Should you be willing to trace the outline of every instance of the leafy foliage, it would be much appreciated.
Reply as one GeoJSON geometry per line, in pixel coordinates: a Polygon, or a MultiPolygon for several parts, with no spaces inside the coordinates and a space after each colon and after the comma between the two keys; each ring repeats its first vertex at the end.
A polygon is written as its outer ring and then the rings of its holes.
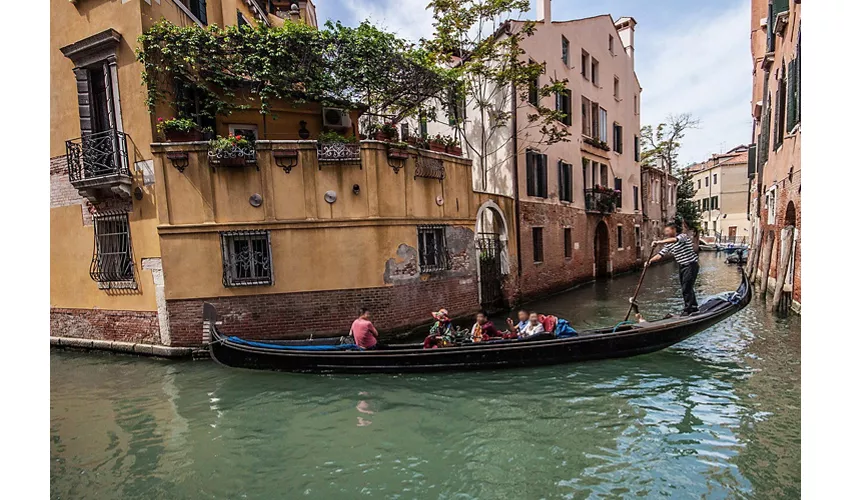
{"type": "Polygon", "coordinates": [[[685,169],[679,170],[679,182],[677,186],[676,209],[675,222],[681,227],[699,230],[699,223],[701,216],[698,203],[693,200],[696,192],[692,179],[692,175],[685,169]]]}
{"type": "MultiPolygon", "coordinates": [[[[521,46],[523,41],[535,32],[536,23],[532,21],[507,21],[494,31],[505,17],[530,11],[529,0],[432,0],[427,7],[433,11],[435,36],[424,44],[436,61],[450,68],[449,74],[457,83],[441,95],[441,104],[448,111],[449,125],[453,126],[474,155],[480,158],[481,177],[486,190],[487,172],[497,167],[495,155],[514,141],[513,134],[505,134],[504,128],[509,125],[512,115],[510,108],[515,89],[517,113],[525,107],[531,134],[525,134],[526,130],[517,130],[517,135],[523,134],[529,145],[554,143],[565,140],[569,135],[565,127],[558,122],[566,117],[563,112],[542,105],[541,98],[565,91],[567,81],[552,79],[540,86],[539,81],[545,70],[545,64],[529,60],[521,46]],[[471,109],[479,123],[472,127],[463,127],[455,110],[459,105],[471,109]]],[[[507,155],[505,160],[512,160],[513,156],[507,155]]]]}
{"type": "Polygon", "coordinates": [[[226,137],[217,136],[217,137],[209,142],[209,150],[214,153],[219,152],[229,152],[235,149],[246,149],[252,147],[251,142],[246,138],[240,135],[235,135],[231,134],[226,137]]]}
{"type": "Polygon", "coordinates": [[[157,124],[156,128],[159,133],[171,132],[172,131],[187,132],[198,129],[198,126],[195,121],[189,118],[176,118],[164,119],[160,116],[157,120],[157,124]]]}
{"type": "Polygon", "coordinates": [[[354,28],[328,22],[322,30],[297,22],[287,21],[279,27],[256,26],[177,26],[163,19],[140,36],[136,56],[144,67],[142,79],[148,91],[147,104],[152,111],[160,103],[170,103],[179,111],[188,108],[190,95],[201,104],[200,115],[207,118],[228,114],[237,109],[257,108],[264,114],[269,113],[273,102],[280,100],[295,104],[313,101],[328,105],[346,106],[365,105],[368,109],[400,114],[411,113],[425,100],[439,94],[450,82],[445,71],[437,67],[424,50],[416,48],[404,41],[365,22],[354,28]]]}

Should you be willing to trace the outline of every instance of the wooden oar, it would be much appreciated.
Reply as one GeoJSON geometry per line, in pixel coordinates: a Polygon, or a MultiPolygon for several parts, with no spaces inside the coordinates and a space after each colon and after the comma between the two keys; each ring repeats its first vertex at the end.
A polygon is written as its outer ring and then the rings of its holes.
{"type": "MultiPolygon", "coordinates": [[[[630,300],[630,306],[628,311],[623,321],[624,322],[628,321],[631,313],[636,304],[636,300],[641,287],[647,270],[649,266],[645,264],[639,279],[636,289],[633,295],[630,300]]],[[[655,244],[653,244],[650,249],[649,259],[651,259],[653,255],[655,244]]]]}

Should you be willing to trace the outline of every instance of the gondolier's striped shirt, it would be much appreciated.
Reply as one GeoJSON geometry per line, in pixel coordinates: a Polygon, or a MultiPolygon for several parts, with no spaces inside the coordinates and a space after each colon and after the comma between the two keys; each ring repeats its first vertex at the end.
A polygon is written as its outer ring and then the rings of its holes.
{"type": "Polygon", "coordinates": [[[664,256],[672,252],[677,263],[681,266],[690,264],[697,261],[698,257],[693,248],[693,244],[691,239],[688,235],[681,233],[676,237],[677,241],[674,243],[668,243],[660,250],[659,255],[664,256]]]}

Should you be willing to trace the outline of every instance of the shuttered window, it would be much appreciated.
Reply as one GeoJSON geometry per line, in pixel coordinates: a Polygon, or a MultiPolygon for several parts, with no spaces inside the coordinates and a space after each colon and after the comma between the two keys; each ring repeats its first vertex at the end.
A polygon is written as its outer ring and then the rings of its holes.
{"type": "Polygon", "coordinates": [[[786,67],[783,62],[779,80],[777,81],[776,100],[775,100],[777,108],[775,117],[774,130],[773,150],[776,151],[782,145],[784,138],[784,129],[786,106],[786,67]]]}
{"type": "Polygon", "coordinates": [[[539,77],[535,76],[529,81],[528,98],[528,102],[535,107],[539,105],[539,77]]]}
{"type": "Polygon", "coordinates": [[[189,0],[189,8],[192,13],[196,17],[200,20],[202,24],[207,25],[207,17],[206,0],[189,0]]]}
{"type": "Polygon", "coordinates": [[[791,60],[789,64],[787,78],[787,110],[786,131],[790,133],[800,122],[800,79],[801,75],[800,70],[801,59],[800,44],[800,34],[798,30],[796,49],[796,58],[791,60]]]}
{"type": "Polygon", "coordinates": [[[569,51],[570,45],[569,40],[565,37],[562,36],[562,60],[569,68],[570,62],[569,51]]]}
{"type": "Polygon", "coordinates": [[[562,201],[573,202],[573,165],[559,160],[558,162],[559,184],[559,199],[562,201]]]}
{"type": "Polygon", "coordinates": [[[615,152],[622,154],[623,150],[623,131],[622,126],[615,123],[613,126],[613,148],[615,152]]]}
{"type": "Polygon", "coordinates": [[[534,262],[543,262],[544,257],[543,252],[543,228],[539,227],[532,228],[533,256],[534,262]]]}
{"type": "Polygon", "coordinates": [[[555,93],[556,107],[556,111],[564,114],[564,116],[558,120],[565,125],[572,125],[572,113],[571,94],[571,90],[567,89],[562,93],[555,93]]]}
{"type": "Polygon", "coordinates": [[[527,196],[546,198],[548,189],[547,172],[547,168],[548,160],[547,155],[531,150],[527,150],[526,155],[527,191],[527,196]]]}
{"type": "Polygon", "coordinates": [[[614,188],[616,196],[616,208],[622,208],[622,179],[615,176],[614,181],[614,188]]]}
{"type": "Polygon", "coordinates": [[[639,210],[639,191],[638,186],[633,186],[633,198],[634,210],[637,211],[639,210]]]}
{"type": "Polygon", "coordinates": [[[639,162],[640,162],[640,137],[638,136],[634,136],[634,161],[639,162]]]}

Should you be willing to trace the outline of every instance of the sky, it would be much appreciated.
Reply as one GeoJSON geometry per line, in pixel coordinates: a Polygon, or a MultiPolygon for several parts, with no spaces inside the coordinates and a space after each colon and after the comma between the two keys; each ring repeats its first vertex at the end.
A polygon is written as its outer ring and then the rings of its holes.
{"type": "MultiPolygon", "coordinates": [[[[752,68],[749,42],[750,4],[748,0],[599,0],[590,2],[575,0],[552,0],[552,20],[567,20],[609,13],[615,20],[623,16],[632,16],[637,22],[635,41],[636,72],[642,87],[641,117],[642,125],[659,123],[669,115],[689,112],[701,121],[699,129],[689,131],[682,142],[680,165],[705,160],[711,153],[724,152],[738,145],[751,143],[752,121],[750,111],[752,68]]],[[[426,8],[429,0],[314,0],[320,22],[336,19],[349,26],[367,20],[404,38],[416,40],[432,34],[432,15],[426,8]]],[[[523,18],[534,18],[536,0],[531,0],[531,11],[523,18]]]]}

